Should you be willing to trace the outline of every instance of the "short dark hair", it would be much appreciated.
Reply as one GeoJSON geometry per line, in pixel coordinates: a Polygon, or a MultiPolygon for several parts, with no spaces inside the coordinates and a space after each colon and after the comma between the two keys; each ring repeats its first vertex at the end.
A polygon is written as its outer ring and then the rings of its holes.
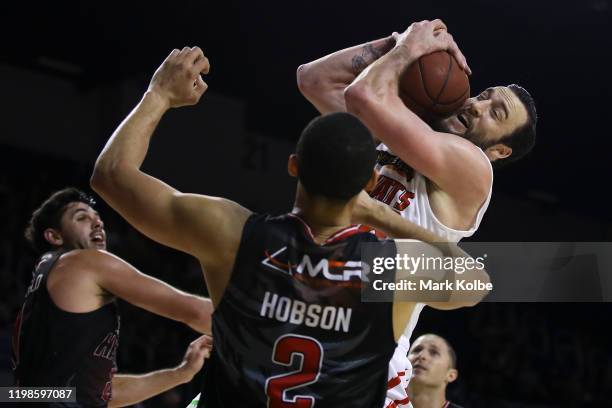
{"type": "Polygon", "coordinates": [[[372,174],[376,158],[376,149],[371,133],[361,121],[351,114],[342,112],[338,112],[316,117],[303,130],[296,149],[298,172],[298,179],[309,194],[340,201],[347,201],[359,193],[366,185],[372,174]]]}
{"type": "Polygon", "coordinates": [[[69,187],[55,192],[43,202],[41,206],[34,211],[24,233],[26,239],[39,254],[50,250],[54,247],[44,238],[44,231],[48,228],[60,229],[61,219],[66,209],[66,206],[73,202],[82,202],[92,207],[95,205],[94,199],[85,193],[73,187],[69,187]]]}
{"type": "Polygon", "coordinates": [[[498,143],[503,143],[512,149],[512,154],[504,159],[495,160],[492,164],[494,168],[501,168],[512,162],[514,162],[528,154],[534,148],[536,137],[536,127],[538,119],[534,100],[528,91],[522,87],[516,84],[512,84],[507,87],[516,95],[526,108],[528,116],[527,122],[508,135],[501,139],[498,143]]]}
{"type": "Polygon", "coordinates": [[[457,367],[457,357],[456,353],[454,349],[446,338],[439,336],[437,337],[439,337],[443,340],[447,347],[449,354],[451,362],[450,368],[456,369],[457,367]]]}

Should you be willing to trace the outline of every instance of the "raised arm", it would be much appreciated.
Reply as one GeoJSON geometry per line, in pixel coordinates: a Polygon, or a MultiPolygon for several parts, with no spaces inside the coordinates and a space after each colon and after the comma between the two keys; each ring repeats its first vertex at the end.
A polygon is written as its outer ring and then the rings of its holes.
{"type": "Polygon", "coordinates": [[[432,22],[415,23],[399,36],[394,48],[363,71],[360,75],[344,92],[347,110],[359,117],[378,138],[406,163],[433,182],[454,198],[482,203],[487,195],[492,181],[489,164],[486,158],[473,143],[459,136],[435,131],[405,106],[398,94],[400,75],[404,69],[424,55],[440,50],[447,50],[452,53],[462,66],[466,69],[465,59],[440,19],[432,22]]]}
{"type": "Polygon", "coordinates": [[[182,193],[159,180],[143,172],[140,168],[146,155],[151,137],[163,115],[169,108],[196,104],[208,87],[200,75],[209,71],[209,61],[198,47],[191,48],[185,47],[180,51],[175,48],[156,71],[143,98],[113,134],[97,160],[91,180],[91,187],[133,226],[155,241],[191,254],[198,258],[204,267],[213,271],[232,265],[238,248],[243,226],[251,212],[227,199],[182,193]]]}
{"type": "Polygon", "coordinates": [[[345,88],[370,64],[392,49],[395,44],[394,36],[390,36],[338,51],[313,61],[299,66],[297,72],[297,79],[298,87],[303,96],[315,106],[319,112],[323,114],[331,112],[346,111],[345,101],[343,94],[345,88]]]}
{"type": "Polygon", "coordinates": [[[202,367],[204,363],[204,359],[209,357],[210,351],[212,347],[212,338],[208,336],[204,335],[194,341],[190,344],[180,365],[174,368],[165,369],[139,375],[117,374],[112,377],[112,398],[109,403],[109,407],[121,407],[138,403],[184,383],[190,382],[194,376],[202,367]]]}

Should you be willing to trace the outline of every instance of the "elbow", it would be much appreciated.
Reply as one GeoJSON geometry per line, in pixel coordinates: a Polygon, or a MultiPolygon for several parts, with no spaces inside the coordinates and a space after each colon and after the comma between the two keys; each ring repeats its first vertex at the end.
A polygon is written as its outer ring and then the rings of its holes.
{"type": "Polygon", "coordinates": [[[358,80],[347,87],[344,91],[344,96],[347,112],[351,113],[359,117],[363,115],[370,107],[374,99],[372,94],[368,87],[360,81],[358,80]]]}
{"type": "Polygon", "coordinates": [[[106,186],[110,184],[109,181],[111,177],[109,169],[96,163],[92,174],[89,181],[90,186],[96,193],[100,194],[104,190],[106,186]]]}
{"type": "Polygon", "coordinates": [[[321,78],[316,74],[316,70],[313,69],[311,64],[307,63],[299,66],[296,72],[296,76],[297,84],[298,88],[302,95],[306,96],[306,97],[317,94],[321,87],[321,78]]]}
{"type": "Polygon", "coordinates": [[[492,291],[493,287],[492,282],[491,284],[490,278],[487,272],[483,269],[480,277],[476,280],[478,287],[477,285],[478,290],[473,293],[472,297],[466,306],[469,307],[475,306],[485,299],[488,294],[492,291]]]}
{"type": "Polygon", "coordinates": [[[184,323],[186,324],[201,334],[212,334],[212,318],[213,308],[212,301],[209,299],[193,296],[195,301],[192,302],[192,311],[184,323]]]}
{"type": "Polygon", "coordinates": [[[98,159],[95,165],[89,181],[90,187],[97,193],[102,196],[108,193],[112,188],[112,186],[116,186],[122,178],[122,176],[127,170],[124,165],[116,164],[111,164],[107,163],[103,160],[98,159]]]}

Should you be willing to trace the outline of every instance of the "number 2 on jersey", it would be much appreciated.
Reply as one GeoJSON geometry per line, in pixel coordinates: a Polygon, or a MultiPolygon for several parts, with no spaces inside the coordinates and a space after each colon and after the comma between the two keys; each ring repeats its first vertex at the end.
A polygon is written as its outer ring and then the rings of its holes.
{"type": "Polygon", "coordinates": [[[280,337],[276,340],[273,352],[272,359],[275,363],[286,366],[291,366],[295,357],[301,357],[300,368],[296,371],[271,377],[267,379],[265,388],[268,399],[268,408],[312,408],[315,402],[314,397],[297,395],[290,399],[284,393],[288,391],[311,384],[317,381],[320,373],[323,356],[323,350],[321,344],[314,338],[298,335],[287,334],[280,337]]]}

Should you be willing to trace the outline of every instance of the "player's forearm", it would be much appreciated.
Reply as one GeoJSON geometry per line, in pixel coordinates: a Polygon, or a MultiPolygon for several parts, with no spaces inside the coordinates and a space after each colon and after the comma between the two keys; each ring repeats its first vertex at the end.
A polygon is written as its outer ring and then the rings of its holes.
{"type": "Polygon", "coordinates": [[[391,238],[400,239],[414,239],[425,242],[444,242],[442,238],[435,234],[407,220],[397,213],[387,205],[372,200],[373,202],[371,210],[366,221],[367,225],[381,231],[391,238]]]}
{"type": "Polygon", "coordinates": [[[396,46],[389,52],[368,66],[346,89],[344,95],[348,111],[361,117],[371,103],[383,102],[390,98],[399,98],[398,94],[400,73],[408,66],[417,60],[415,53],[403,46],[396,46]]]}
{"type": "Polygon", "coordinates": [[[213,305],[211,299],[201,297],[194,295],[190,295],[194,297],[190,301],[190,307],[192,311],[185,323],[198,332],[204,334],[212,334],[212,315],[214,311],[213,305]]]}
{"type": "Polygon", "coordinates": [[[399,79],[401,74],[406,67],[417,61],[421,54],[418,48],[408,48],[404,46],[396,46],[393,50],[368,67],[344,92],[347,111],[357,116],[370,130],[375,136],[383,142],[399,157],[406,163],[420,173],[434,180],[445,152],[440,146],[446,141],[439,137],[433,137],[435,133],[428,124],[423,121],[405,106],[399,95],[399,79]]]}
{"type": "Polygon", "coordinates": [[[168,288],[172,291],[165,295],[161,295],[157,297],[157,305],[154,297],[150,298],[151,302],[146,309],[152,312],[173,320],[181,322],[187,325],[200,334],[212,334],[212,320],[213,306],[211,300],[200,296],[186,293],[172,287],[168,288]]]}
{"type": "Polygon", "coordinates": [[[93,187],[97,191],[110,182],[116,187],[121,184],[131,180],[125,177],[125,172],[140,168],[146,155],[152,135],[164,113],[169,109],[167,101],[155,93],[148,91],[134,109],[115,131],[107,143],[96,162],[91,182],[93,187]]]}
{"type": "Polygon", "coordinates": [[[343,92],[346,87],[369,65],[391,50],[396,43],[391,35],[368,43],[358,45],[338,51],[316,60],[300,66],[297,71],[297,83],[301,92],[322,114],[330,111],[345,111],[343,92]]]}
{"type": "Polygon", "coordinates": [[[455,258],[455,269],[449,271],[446,280],[453,282],[456,287],[450,294],[448,301],[429,305],[439,309],[446,310],[455,309],[459,307],[470,307],[479,303],[490,291],[487,287],[490,282],[490,277],[484,266],[482,258],[474,258],[455,243],[434,243],[432,245],[442,252],[442,256],[446,258],[455,258]],[[471,290],[463,290],[463,288],[468,286],[473,283],[475,289],[471,290]],[[457,286],[460,281],[461,287],[457,286]]]}
{"type": "Polygon", "coordinates": [[[176,386],[190,381],[193,378],[179,366],[175,368],[156,371],[140,375],[130,375],[120,374],[113,376],[112,383],[112,399],[109,403],[109,407],[121,407],[134,404],[150,398],[170,389],[176,386]]]}

